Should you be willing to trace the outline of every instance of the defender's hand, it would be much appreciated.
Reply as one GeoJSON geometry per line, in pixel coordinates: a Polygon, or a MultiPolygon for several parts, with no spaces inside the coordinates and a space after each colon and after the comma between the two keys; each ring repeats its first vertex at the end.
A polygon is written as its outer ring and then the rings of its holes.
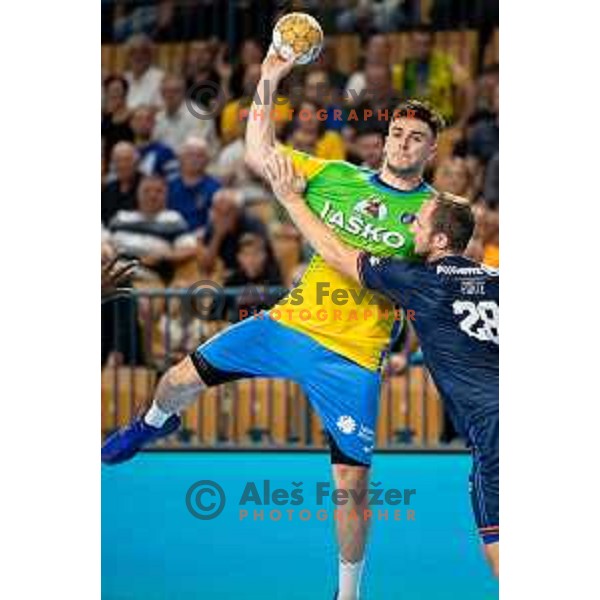
{"type": "Polygon", "coordinates": [[[295,202],[302,202],[306,184],[304,178],[296,174],[294,168],[292,161],[288,156],[283,155],[278,152],[274,152],[267,161],[265,165],[265,173],[272,187],[274,193],[280,202],[285,205],[288,205],[295,202]]]}

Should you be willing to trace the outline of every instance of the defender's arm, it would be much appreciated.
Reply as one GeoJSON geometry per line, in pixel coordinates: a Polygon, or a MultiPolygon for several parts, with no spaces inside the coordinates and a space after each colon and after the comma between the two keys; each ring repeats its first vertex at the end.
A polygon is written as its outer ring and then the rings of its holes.
{"type": "Polygon", "coordinates": [[[323,259],[337,270],[347,276],[359,281],[358,266],[358,259],[361,252],[344,244],[319,218],[314,215],[306,205],[303,198],[297,191],[296,186],[298,179],[294,172],[294,168],[290,158],[279,154],[272,154],[265,166],[265,173],[271,184],[274,192],[280,202],[287,210],[290,216],[300,231],[323,259]]]}

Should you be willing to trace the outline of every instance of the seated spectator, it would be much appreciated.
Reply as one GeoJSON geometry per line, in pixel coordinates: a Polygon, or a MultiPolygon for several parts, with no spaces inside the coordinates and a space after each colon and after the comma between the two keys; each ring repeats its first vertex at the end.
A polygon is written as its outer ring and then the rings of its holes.
{"type": "Polygon", "coordinates": [[[406,59],[402,65],[400,90],[403,97],[416,98],[430,102],[440,113],[448,123],[463,127],[474,110],[474,87],[466,70],[451,57],[445,53],[434,49],[434,42],[433,33],[425,26],[419,28],[411,34],[411,49],[410,58],[406,59]]]}
{"type": "Polygon", "coordinates": [[[466,159],[455,156],[446,159],[441,162],[436,169],[433,181],[434,188],[473,200],[475,199],[475,191],[473,187],[473,181],[466,159]]]}
{"type": "Polygon", "coordinates": [[[118,210],[133,210],[136,205],[136,198],[140,175],[138,171],[138,155],[134,145],[129,142],[119,142],[114,146],[111,157],[111,166],[112,176],[108,178],[107,183],[102,191],[101,202],[101,215],[102,221],[106,226],[118,210]]]}
{"type": "Polygon", "coordinates": [[[282,295],[282,280],[279,266],[273,256],[268,254],[265,245],[264,239],[254,234],[246,234],[240,239],[237,255],[237,267],[224,281],[225,287],[241,287],[245,288],[227,307],[231,320],[236,321],[260,311],[271,307],[282,295]],[[270,287],[278,287],[277,292],[266,289],[270,287]]]}
{"type": "Polygon", "coordinates": [[[181,215],[175,211],[166,209],[166,185],[163,179],[157,176],[145,176],[140,183],[137,196],[137,208],[133,210],[121,210],[111,220],[109,226],[112,244],[118,253],[130,258],[137,258],[150,273],[160,276],[166,284],[172,278],[176,265],[196,256],[197,250],[197,237],[189,232],[187,224],[181,215]]]}
{"type": "Polygon", "coordinates": [[[471,240],[465,252],[466,255],[474,260],[495,268],[499,267],[499,218],[498,211],[490,208],[483,202],[478,202],[473,205],[473,209],[475,217],[475,229],[471,240]]]}
{"type": "MultiPolygon", "coordinates": [[[[242,95],[234,98],[225,105],[221,115],[221,136],[223,143],[229,143],[241,136],[242,122],[247,115],[248,108],[256,92],[261,99],[266,90],[256,90],[260,78],[261,64],[254,64],[247,67],[244,74],[242,95]]],[[[291,107],[288,99],[278,94],[271,118],[274,118],[276,131],[279,132],[291,118],[291,107]]],[[[259,112],[256,116],[250,115],[249,118],[270,118],[259,112]]]]}
{"type": "Polygon", "coordinates": [[[239,136],[223,148],[212,165],[209,169],[210,174],[216,177],[224,186],[238,188],[242,194],[244,204],[256,200],[260,200],[271,197],[271,191],[265,187],[262,179],[258,178],[254,172],[248,168],[245,159],[245,130],[247,122],[247,117],[240,122],[241,131],[239,136]]]}
{"type": "Polygon", "coordinates": [[[318,70],[322,70],[326,71],[331,85],[335,94],[334,99],[336,102],[340,101],[348,79],[347,75],[337,69],[337,50],[334,41],[326,36],[322,51],[315,64],[314,68],[318,70]]]}
{"type": "Polygon", "coordinates": [[[388,36],[379,34],[370,37],[367,41],[362,51],[361,62],[362,68],[351,75],[347,82],[344,94],[345,101],[351,106],[356,106],[365,101],[365,96],[367,89],[367,85],[365,69],[367,64],[376,64],[385,65],[390,70],[391,74],[392,88],[399,93],[401,86],[401,66],[396,64],[391,64],[391,45],[388,36]]]}
{"type": "Polygon", "coordinates": [[[400,102],[400,97],[393,87],[392,82],[392,72],[389,65],[378,62],[368,61],[365,67],[365,86],[362,96],[363,100],[356,106],[356,115],[354,119],[351,111],[346,124],[354,129],[360,128],[361,124],[380,129],[387,133],[388,123],[392,116],[395,109],[400,102]]]}
{"type": "Polygon", "coordinates": [[[259,41],[251,38],[246,38],[242,44],[239,53],[239,62],[233,68],[230,83],[232,97],[237,98],[246,95],[247,91],[246,82],[248,67],[259,65],[263,62],[264,51],[259,41]]]}
{"type": "Polygon", "coordinates": [[[155,117],[154,112],[151,107],[142,105],[134,110],[131,122],[131,126],[135,136],[134,140],[138,151],[139,159],[139,171],[146,175],[151,175],[156,174],[163,177],[166,177],[176,173],[178,169],[178,163],[176,155],[170,147],[157,140],[153,140],[152,136],[155,124],[155,117]]]}
{"type": "Polygon", "coordinates": [[[206,169],[209,162],[209,152],[206,140],[197,138],[190,138],[182,146],[179,153],[180,172],[169,180],[168,201],[168,207],[172,210],[177,211],[185,220],[190,231],[203,230],[207,224],[214,193],[221,187],[220,182],[206,173],[206,169]]]}
{"type": "Polygon", "coordinates": [[[378,170],[382,163],[384,151],[385,137],[383,133],[379,127],[375,127],[363,126],[358,129],[356,136],[354,148],[360,165],[373,170],[378,170]]]}
{"type": "Polygon", "coordinates": [[[118,76],[110,76],[104,82],[104,108],[102,117],[101,132],[103,143],[105,160],[109,159],[111,155],[113,147],[120,141],[133,141],[133,132],[130,126],[129,122],[131,114],[126,102],[128,91],[128,84],[125,78],[118,76]]]}
{"type": "Polygon", "coordinates": [[[488,118],[493,118],[495,102],[496,102],[495,95],[499,85],[499,65],[497,63],[484,67],[476,81],[475,86],[475,93],[474,112],[470,119],[471,124],[483,119],[488,118]]]}
{"type": "Polygon", "coordinates": [[[313,155],[318,158],[329,160],[345,160],[346,154],[344,141],[341,135],[334,131],[326,131],[324,118],[326,114],[324,107],[311,101],[305,100],[301,104],[291,127],[291,132],[286,138],[286,144],[296,149],[313,155]]]}
{"type": "Polygon", "coordinates": [[[185,84],[183,78],[178,75],[166,75],[162,81],[161,92],[164,108],[157,115],[153,138],[159,140],[177,152],[189,137],[204,138],[207,142],[212,155],[216,154],[218,147],[214,121],[209,116],[205,109],[197,105],[191,111],[185,100],[185,84]]]}
{"type": "Polygon", "coordinates": [[[130,110],[140,105],[149,105],[153,107],[159,107],[163,104],[160,95],[160,87],[164,74],[162,70],[152,64],[154,48],[151,39],[142,33],[131,37],[128,41],[126,47],[128,69],[125,74],[129,87],[127,98],[127,104],[130,110]]]}
{"type": "Polygon", "coordinates": [[[351,2],[351,6],[340,12],[336,19],[336,25],[340,32],[351,33],[357,32],[364,36],[368,36],[375,32],[391,32],[418,22],[419,16],[419,4],[413,0],[359,0],[355,2],[351,2]]]}
{"type": "Polygon", "coordinates": [[[263,240],[269,259],[274,256],[266,227],[261,220],[247,213],[241,203],[241,194],[236,190],[229,188],[225,188],[216,192],[210,214],[210,218],[207,229],[203,237],[203,244],[199,249],[199,261],[201,269],[210,274],[216,267],[217,259],[221,260],[226,271],[234,271],[238,265],[237,258],[240,239],[247,233],[254,234],[263,240]]]}
{"type": "Polygon", "coordinates": [[[486,168],[483,193],[485,203],[491,208],[497,210],[499,203],[499,155],[497,152],[489,162],[486,168]]]}
{"type": "Polygon", "coordinates": [[[485,165],[499,150],[499,93],[497,85],[492,97],[491,112],[488,117],[477,122],[467,133],[466,149],[467,155],[474,157],[485,165]]]}
{"type": "Polygon", "coordinates": [[[221,86],[225,92],[229,84],[221,81],[221,75],[213,65],[215,59],[213,45],[207,40],[201,40],[190,44],[185,63],[184,68],[186,91],[191,92],[195,89],[199,89],[206,84],[210,86],[221,86]]]}
{"type": "Polygon", "coordinates": [[[304,83],[304,99],[323,106],[326,113],[327,117],[323,123],[326,130],[341,131],[345,124],[342,107],[341,105],[334,102],[332,90],[328,73],[322,69],[314,69],[306,75],[304,83]]]}

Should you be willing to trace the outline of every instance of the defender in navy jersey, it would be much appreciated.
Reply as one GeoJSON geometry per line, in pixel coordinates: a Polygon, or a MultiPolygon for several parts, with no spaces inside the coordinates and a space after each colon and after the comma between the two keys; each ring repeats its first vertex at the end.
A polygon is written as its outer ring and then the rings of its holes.
{"type": "Polygon", "coordinates": [[[456,427],[472,450],[473,467],[470,479],[472,506],[487,557],[497,577],[499,568],[499,277],[497,270],[485,267],[462,256],[474,230],[474,218],[467,200],[441,192],[424,204],[414,219],[415,251],[424,261],[414,261],[376,257],[347,246],[307,209],[303,200],[293,188],[297,185],[293,165],[285,157],[275,157],[269,162],[268,175],[275,193],[301,231],[322,258],[342,273],[359,281],[366,287],[381,293],[406,310],[414,310],[414,326],[422,348],[424,360],[456,427]]]}

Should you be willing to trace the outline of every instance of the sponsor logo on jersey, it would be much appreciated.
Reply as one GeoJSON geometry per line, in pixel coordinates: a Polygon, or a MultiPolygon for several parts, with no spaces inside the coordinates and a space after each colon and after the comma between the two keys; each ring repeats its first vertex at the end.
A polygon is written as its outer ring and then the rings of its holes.
{"type": "Polygon", "coordinates": [[[387,218],[388,211],[386,206],[381,199],[375,196],[372,196],[358,203],[353,210],[359,213],[379,220],[387,218]]]}
{"type": "Polygon", "coordinates": [[[400,217],[399,218],[400,222],[405,225],[409,225],[413,223],[416,219],[416,215],[417,214],[405,212],[407,213],[402,213],[400,217]]]}
{"type": "Polygon", "coordinates": [[[355,420],[351,416],[345,415],[339,417],[336,424],[339,430],[344,434],[348,435],[353,433],[356,429],[357,425],[355,420]]]}
{"type": "Polygon", "coordinates": [[[327,200],[320,214],[321,218],[328,226],[338,228],[365,240],[383,244],[391,248],[396,249],[403,247],[406,243],[406,239],[400,232],[387,229],[383,227],[379,227],[371,223],[366,223],[360,214],[345,215],[343,211],[334,209],[331,205],[327,200]]]}
{"type": "Polygon", "coordinates": [[[481,267],[458,267],[454,265],[438,265],[436,269],[436,274],[441,275],[457,275],[461,276],[478,275],[482,275],[486,274],[486,270],[481,267]]]}

